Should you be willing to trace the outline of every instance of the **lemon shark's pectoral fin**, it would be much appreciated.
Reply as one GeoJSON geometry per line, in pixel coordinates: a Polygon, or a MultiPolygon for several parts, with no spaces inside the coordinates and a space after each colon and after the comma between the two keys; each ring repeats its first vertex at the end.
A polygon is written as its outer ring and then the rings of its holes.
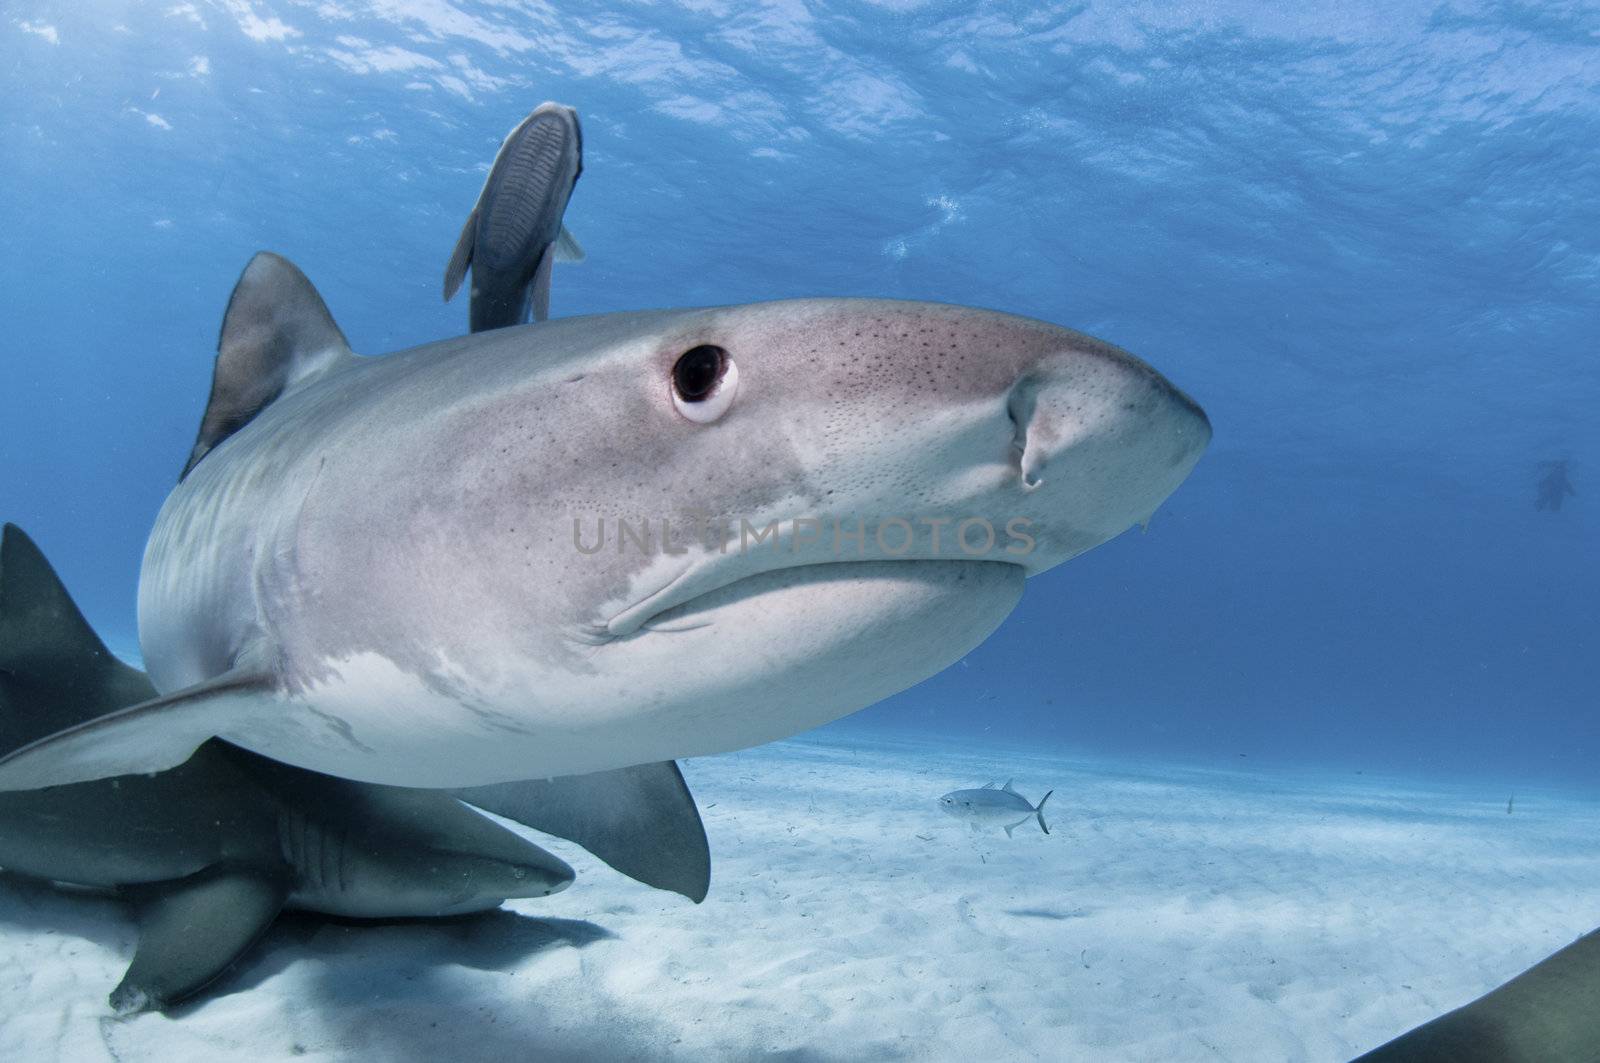
{"type": "Polygon", "coordinates": [[[273,682],[264,676],[242,672],[230,672],[194,686],[101,715],[37,739],[0,758],[0,792],[24,790],[91,781],[125,774],[147,774],[174,768],[188,759],[203,742],[233,730],[256,731],[261,721],[271,721],[284,715],[273,682]]]}
{"type": "Polygon", "coordinates": [[[213,868],[185,881],[149,887],[140,914],[140,939],[131,965],[109,999],[114,1011],[123,1015],[164,1008],[195,994],[222,974],[266,931],[282,908],[289,891],[286,877],[255,868],[213,868]]]}
{"type": "Polygon", "coordinates": [[[0,525],[0,756],[109,711],[156,698],[159,694],[144,673],[118,660],[93,631],[37,545],[17,525],[0,525]]]}

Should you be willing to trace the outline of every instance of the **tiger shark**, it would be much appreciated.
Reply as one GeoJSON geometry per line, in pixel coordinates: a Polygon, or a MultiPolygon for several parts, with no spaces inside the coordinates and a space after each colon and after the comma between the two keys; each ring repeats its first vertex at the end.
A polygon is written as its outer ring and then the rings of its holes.
{"type": "Polygon", "coordinates": [[[262,252],[245,268],[226,309],[208,407],[185,471],[159,514],[145,552],[138,599],[140,649],[157,697],[41,737],[0,760],[0,791],[35,788],[173,768],[214,736],[282,763],[366,783],[452,789],[589,773],[745,748],[798,733],[860,709],[937,673],[981,643],[1016,605],[1026,581],[1148,519],[1194,468],[1212,434],[1204,411],[1160,374],[1123,350],[1078,332],[1005,313],[941,304],[861,299],[816,299],[580,317],[489,331],[378,357],[355,356],[311,282],[285,258],[262,252]]]}

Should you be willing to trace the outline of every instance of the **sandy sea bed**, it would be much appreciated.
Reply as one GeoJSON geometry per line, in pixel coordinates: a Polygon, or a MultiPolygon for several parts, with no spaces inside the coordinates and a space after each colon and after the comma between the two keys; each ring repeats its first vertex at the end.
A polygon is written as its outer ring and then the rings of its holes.
{"type": "Polygon", "coordinates": [[[1343,1060],[1484,991],[1600,924],[1600,803],[1554,793],[1520,794],[1510,816],[1505,794],[1363,776],[1192,769],[833,734],[685,764],[703,811],[715,861],[711,896],[700,906],[624,879],[570,844],[534,836],[579,870],[566,893],[465,920],[372,925],[287,915],[212,996],[173,1015],[112,1019],[105,999],[131,956],[136,927],[124,906],[8,880],[0,883],[0,1058],[20,1060],[307,1060],[778,1059],[1343,1060]],[[1026,797],[1057,791],[1045,810],[1053,829],[975,834],[934,807],[940,793],[1013,776],[1026,797]]]}

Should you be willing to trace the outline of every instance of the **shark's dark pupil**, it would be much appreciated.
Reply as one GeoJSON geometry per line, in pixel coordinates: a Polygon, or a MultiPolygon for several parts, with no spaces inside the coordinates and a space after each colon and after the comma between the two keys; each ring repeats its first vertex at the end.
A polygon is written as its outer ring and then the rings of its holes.
{"type": "Polygon", "coordinates": [[[673,375],[674,387],[681,398],[689,402],[700,402],[709,397],[724,373],[727,355],[722,348],[712,345],[699,345],[682,354],[674,366],[673,375]]]}

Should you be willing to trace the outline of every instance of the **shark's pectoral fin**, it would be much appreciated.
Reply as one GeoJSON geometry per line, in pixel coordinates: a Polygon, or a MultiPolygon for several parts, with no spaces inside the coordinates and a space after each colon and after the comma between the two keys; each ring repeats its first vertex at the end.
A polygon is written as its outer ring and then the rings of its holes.
{"type": "Polygon", "coordinates": [[[554,245],[544,250],[536,267],[529,293],[532,321],[539,322],[547,320],[549,316],[550,295],[553,263],[556,256],[554,245]]]}
{"type": "Polygon", "coordinates": [[[449,302],[460,288],[473,257],[479,211],[476,206],[468,215],[444,274],[443,291],[444,301],[449,302]]]}
{"type": "Polygon", "coordinates": [[[568,228],[564,225],[560,228],[557,238],[554,243],[555,261],[571,263],[577,263],[585,261],[586,253],[568,228]]]}
{"type": "Polygon", "coordinates": [[[33,789],[95,780],[120,775],[163,771],[185,762],[201,744],[234,726],[243,727],[261,715],[262,701],[272,696],[271,681],[252,674],[228,673],[209,681],[90,719],[24,745],[0,760],[0,792],[33,789]]]}
{"type": "Polygon", "coordinates": [[[708,893],[710,870],[709,848],[698,810],[675,762],[669,761],[598,773],[453,790],[460,800],[539,830],[575,842],[619,872],[653,887],[678,893],[698,903],[708,893]]]}
{"type": "Polygon", "coordinates": [[[197,992],[220,975],[263,934],[281,909],[289,888],[283,876],[252,868],[212,868],[186,880],[141,889],[145,897],[140,910],[140,939],[131,966],[110,997],[111,1007],[119,1014],[162,1009],[197,992]]]}

